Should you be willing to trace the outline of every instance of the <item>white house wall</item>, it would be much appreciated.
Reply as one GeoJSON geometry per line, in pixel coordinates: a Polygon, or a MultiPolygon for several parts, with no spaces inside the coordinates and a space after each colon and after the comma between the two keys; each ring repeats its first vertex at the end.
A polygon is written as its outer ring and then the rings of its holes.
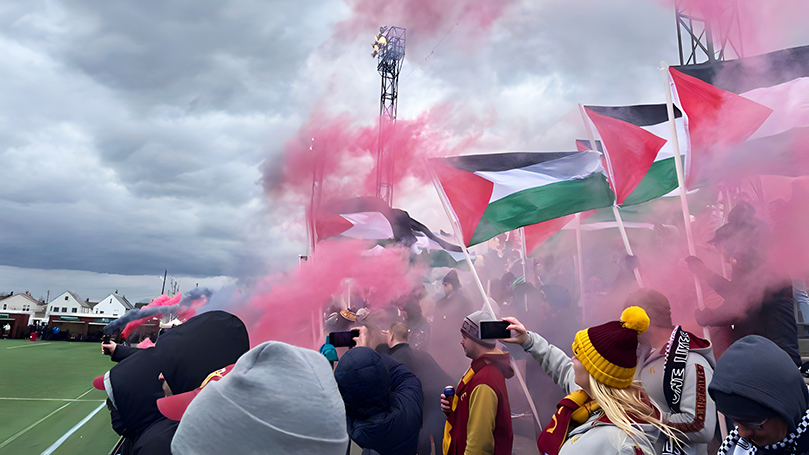
{"type": "Polygon", "coordinates": [[[48,307],[46,313],[47,316],[54,315],[77,316],[90,314],[90,309],[79,302],[69,293],[65,292],[52,300],[48,303],[48,307]]]}
{"type": "Polygon", "coordinates": [[[120,301],[112,294],[110,294],[94,306],[92,310],[92,314],[102,314],[106,317],[117,317],[121,316],[125,313],[126,309],[120,301]]]}

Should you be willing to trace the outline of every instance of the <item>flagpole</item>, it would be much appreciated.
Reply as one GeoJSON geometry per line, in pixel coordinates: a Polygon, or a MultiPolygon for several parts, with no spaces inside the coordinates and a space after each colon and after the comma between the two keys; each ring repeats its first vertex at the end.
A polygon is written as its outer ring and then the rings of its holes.
{"type": "Polygon", "coordinates": [[[577,222],[576,227],[576,232],[577,254],[580,291],[580,300],[582,311],[582,323],[586,323],[586,315],[587,315],[585,303],[585,290],[584,285],[583,262],[582,248],[581,225],[582,218],[580,213],[576,213],[575,218],[577,222]]]}
{"type": "MultiPolygon", "coordinates": [[[[462,238],[462,232],[459,219],[450,205],[448,199],[441,183],[437,176],[425,161],[425,165],[428,169],[431,175],[434,186],[438,194],[446,214],[453,226],[453,231],[456,242],[460,245],[477,284],[478,288],[485,303],[487,310],[492,317],[497,318],[497,313],[492,305],[490,300],[487,295],[481,281],[473,264],[467,248],[462,238]]],[[[524,393],[532,412],[535,421],[539,428],[543,428],[541,423],[532,397],[527,387],[527,385],[513,357],[509,355],[510,363],[524,393]]]]}
{"type": "MultiPolygon", "coordinates": [[[[618,208],[616,199],[613,204],[612,208],[626,251],[629,256],[634,256],[623,221],[618,208]]],[[[595,151],[598,151],[594,135],[587,119],[583,106],[579,103],[579,107],[587,133],[591,149],[595,151]]],[[[615,180],[611,161],[606,146],[602,140],[602,145],[603,151],[607,165],[609,177],[613,185],[613,189],[615,189],[615,180]]],[[[643,281],[638,268],[633,266],[633,271],[637,282],[640,287],[644,287],[643,281]]]]}
{"type": "MultiPolygon", "coordinates": [[[[680,198],[686,234],[689,255],[696,256],[696,252],[691,223],[691,217],[686,194],[687,190],[685,182],[684,173],[676,127],[673,106],[673,97],[669,77],[669,67],[665,62],[661,62],[664,72],[664,78],[666,89],[666,96],[667,112],[670,125],[672,145],[674,150],[675,160],[675,168],[677,173],[678,183],[680,190],[680,198]]],[[[698,307],[701,310],[705,309],[704,299],[700,282],[696,274],[693,274],[697,297],[698,307]]],[[[704,329],[705,336],[710,340],[708,330],[704,329]]]]}
{"type": "Polygon", "coordinates": [[[493,317],[495,312],[490,302],[485,290],[472,261],[467,248],[460,234],[462,232],[459,220],[450,206],[448,199],[440,182],[434,172],[430,171],[434,186],[438,194],[448,218],[453,226],[453,232],[456,241],[460,246],[477,285],[484,302],[484,306],[493,317]]]}
{"type": "MultiPolygon", "coordinates": [[[[665,62],[661,62],[666,90],[666,98],[667,110],[670,126],[672,142],[675,158],[675,168],[677,173],[678,183],[680,190],[680,197],[689,252],[690,256],[696,256],[696,250],[692,232],[690,211],[687,202],[687,191],[685,183],[683,166],[680,152],[673,107],[673,98],[669,76],[669,67],[665,62]]],[[[705,304],[700,281],[696,274],[693,275],[697,298],[698,308],[701,310],[705,309],[705,304]]],[[[725,416],[717,410],[720,432],[723,438],[727,436],[728,432],[725,416]]],[[[710,343],[711,339],[708,327],[703,327],[703,335],[710,343]]]]}
{"type": "Polygon", "coordinates": [[[525,232],[524,227],[520,227],[519,230],[521,238],[521,252],[522,262],[523,276],[527,282],[528,280],[526,264],[527,256],[525,240],[525,232]]]}
{"type": "MultiPolygon", "coordinates": [[[[527,261],[526,244],[525,232],[524,227],[520,227],[519,230],[521,238],[521,255],[522,261],[523,277],[526,283],[529,283],[527,272],[527,268],[526,263],[527,261]]],[[[524,295],[524,302],[526,314],[528,311],[528,294],[527,291],[524,295]]]]}

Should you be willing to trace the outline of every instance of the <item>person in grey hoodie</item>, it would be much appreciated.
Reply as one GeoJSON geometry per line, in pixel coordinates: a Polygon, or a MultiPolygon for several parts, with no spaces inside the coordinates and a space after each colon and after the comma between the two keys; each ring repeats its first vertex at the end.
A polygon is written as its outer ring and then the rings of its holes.
{"type": "Polygon", "coordinates": [[[319,455],[344,455],[348,446],[345,408],[328,361],[319,352],[269,340],[255,347],[240,357],[233,367],[217,381],[207,380],[201,389],[185,393],[194,394],[191,402],[183,412],[179,425],[171,443],[171,454],[176,455],[240,454],[319,455]]]}
{"type": "Polygon", "coordinates": [[[669,300],[660,292],[647,288],[641,288],[631,293],[624,303],[625,307],[638,306],[646,311],[650,319],[649,329],[640,336],[639,365],[634,378],[640,380],[649,397],[660,407],[665,422],[683,433],[680,438],[683,445],[677,452],[690,455],[707,455],[709,442],[714,438],[717,420],[715,404],[708,394],[708,385],[711,381],[715,364],[711,343],[672,324],[669,300]]]}
{"type": "Polygon", "coordinates": [[[789,355],[768,339],[757,335],[749,335],[732,344],[718,360],[713,379],[709,387],[709,393],[715,401],[718,410],[736,423],[736,428],[732,430],[718,450],[717,455],[787,455],[809,455],[809,437],[806,432],[809,425],[809,392],[802,376],[789,355]]]}

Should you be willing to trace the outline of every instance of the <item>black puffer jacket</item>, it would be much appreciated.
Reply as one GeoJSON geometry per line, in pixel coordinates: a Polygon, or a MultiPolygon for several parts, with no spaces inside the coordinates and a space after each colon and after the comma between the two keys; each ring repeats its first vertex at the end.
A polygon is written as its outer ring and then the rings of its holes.
{"type": "Polygon", "coordinates": [[[381,355],[369,348],[359,347],[350,350],[341,358],[335,370],[335,378],[346,405],[348,435],[361,447],[375,450],[381,455],[415,455],[417,448],[419,431],[421,426],[423,402],[421,385],[418,379],[405,367],[386,355],[381,355]]]}
{"type": "Polygon", "coordinates": [[[222,311],[211,311],[194,317],[160,337],[154,348],[137,349],[109,371],[115,407],[110,409],[113,429],[119,434],[126,437],[133,449],[127,453],[138,453],[137,447],[152,447],[149,452],[157,454],[156,446],[161,446],[168,455],[171,436],[176,426],[166,422],[158,423],[164,419],[155,402],[164,396],[162,385],[158,378],[161,372],[175,395],[198,387],[211,372],[234,363],[249,347],[248,334],[243,322],[233,315],[222,311]]]}
{"type": "Polygon", "coordinates": [[[165,366],[162,372],[165,379],[174,394],[184,393],[200,386],[202,382],[211,372],[235,363],[238,358],[250,349],[249,338],[245,325],[238,317],[223,311],[211,311],[193,317],[181,325],[168,331],[158,339],[156,347],[165,360],[165,366]]]}

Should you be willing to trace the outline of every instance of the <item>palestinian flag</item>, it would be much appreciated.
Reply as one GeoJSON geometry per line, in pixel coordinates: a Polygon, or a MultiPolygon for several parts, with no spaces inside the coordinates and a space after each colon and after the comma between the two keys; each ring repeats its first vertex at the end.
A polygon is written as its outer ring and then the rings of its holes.
{"type": "MultiPolygon", "coordinates": [[[[419,255],[426,260],[428,265],[432,268],[441,267],[445,267],[469,269],[464,255],[460,247],[452,244],[453,236],[442,231],[437,233],[433,232],[431,238],[422,232],[415,232],[416,242],[410,248],[413,253],[419,255]]],[[[473,264],[477,257],[475,251],[468,251],[473,264]]]]}
{"type": "Polygon", "coordinates": [[[722,178],[755,174],[768,174],[793,176],[809,174],[809,45],[748,58],[705,64],[668,68],[675,102],[685,114],[691,152],[686,163],[687,183],[691,186],[722,178]]]}
{"type": "Polygon", "coordinates": [[[349,238],[367,240],[385,240],[394,239],[394,230],[388,215],[391,210],[381,199],[373,198],[357,198],[330,204],[332,210],[319,212],[315,224],[318,241],[337,236],[341,236],[349,238]]]}
{"type": "Polygon", "coordinates": [[[586,119],[594,128],[590,128],[601,141],[604,152],[604,165],[608,171],[612,188],[616,195],[616,203],[621,206],[626,199],[638,185],[644,177],[657,156],[659,151],[667,141],[633,124],[620,119],[598,113],[585,107],[586,119]]]}
{"type": "MultiPolygon", "coordinates": [[[[526,250],[527,254],[530,254],[539,246],[561,230],[575,221],[576,214],[572,214],[540,223],[524,227],[526,250]]],[[[582,221],[597,211],[595,209],[581,214],[582,221]]]]}
{"type": "Polygon", "coordinates": [[[611,206],[614,198],[601,164],[601,154],[594,151],[581,152],[507,153],[461,156],[431,160],[431,166],[461,225],[464,243],[471,246],[485,241],[501,233],[582,211],[611,206]]]}
{"type": "MultiPolygon", "coordinates": [[[[674,153],[666,105],[662,104],[648,105],[618,106],[584,106],[591,120],[595,117],[600,120],[596,141],[600,151],[603,147],[602,140],[606,142],[614,165],[620,166],[631,163],[634,153],[647,157],[657,147],[657,152],[647,171],[631,192],[618,202],[621,207],[638,204],[667,195],[675,190],[678,186],[674,157],[674,153]],[[612,150],[613,146],[620,152],[617,156],[612,150]],[[623,137],[632,137],[633,141],[625,141],[623,137]]],[[[688,142],[682,114],[675,106],[675,122],[682,155],[686,155],[682,145],[688,142]]],[[[590,149],[589,140],[577,140],[577,148],[581,150],[590,149]]]]}
{"type": "Polygon", "coordinates": [[[381,199],[374,197],[357,197],[344,200],[332,201],[328,204],[329,210],[323,210],[317,215],[315,224],[318,241],[337,236],[356,239],[369,240],[392,240],[410,247],[417,243],[428,241],[437,248],[445,250],[454,254],[462,254],[461,248],[432,233],[427,226],[410,217],[406,211],[390,207],[381,199]]]}

